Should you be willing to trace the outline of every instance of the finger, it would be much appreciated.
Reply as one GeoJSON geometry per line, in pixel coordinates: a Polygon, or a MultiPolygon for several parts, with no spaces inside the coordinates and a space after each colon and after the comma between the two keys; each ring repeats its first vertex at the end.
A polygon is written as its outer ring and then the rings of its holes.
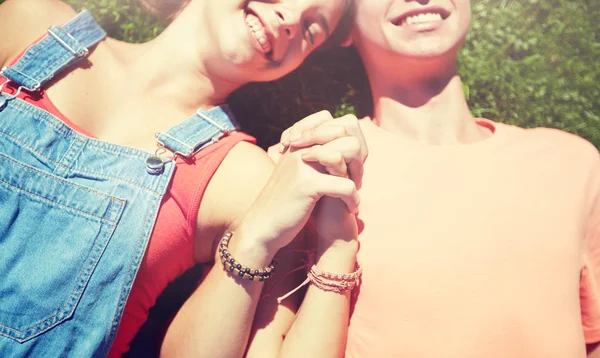
{"type": "Polygon", "coordinates": [[[355,115],[346,115],[342,117],[334,120],[321,123],[318,127],[305,131],[301,137],[297,140],[290,142],[290,146],[297,147],[305,147],[317,144],[324,144],[328,142],[344,136],[354,136],[359,140],[360,146],[360,156],[363,162],[365,161],[368,156],[368,149],[366,141],[358,120],[355,115]]]}
{"type": "Polygon", "coordinates": [[[301,157],[307,162],[316,162],[323,166],[328,174],[340,177],[348,178],[348,170],[347,165],[343,156],[339,151],[331,150],[321,146],[314,146],[306,153],[301,157]]]}
{"type": "Polygon", "coordinates": [[[280,141],[278,145],[278,150],[281,155],[285,150],[287,147],[289,143],[289,134],[291,127],[283,131],[283,133],[280,138],[280,141]]]}
{"type": "Polygon", "coordinates": [[[368,155],[368,147],[363,133],[361,128],[360,123],[356,116],[352,115],[346,115],[340,118],[339,118],[338,122],[341,122],[346,128],[347,132],[351,135],[355,137],[359,140],[361,149],[361,156],[364,163],[368,155]]]}
{"type": "Polygon", "coordinates": [[[295,147],[308,147],[314,145],[324,144],[339,138],[350,136],[345,126],[342,125],[335,121],[332,121],[321,124],[320,126],[302,132],[300,138],[294,141],[290,141],[289,145],[295,147]]]}
{"type": "MultiPolygon", "coordinates": [[[[327,153],[332,152],[340,154],[347,166],[347,176],[352,179],[359,190],[362,186],[362,180],[364,172],[364,163],[362,157],[362,148],[360,144],[360,140],[355,137],[351,136],[337,139],[322,145],[316,145],[305,151],[302,155],[302,159],[306,162],[314,162],[320,160],[318,156],[320,152],[327,153]]],[[[325,154],[331,156],[334,154],[325,154]]]]}
{"type": "Polygon", "coordinates": [[[349,169],[349,177],[354,180],[359,190],[362,186],[362,180],[364,172],[364,165],[369,153],[367,143],[358,120],[356,116],[352,115],[346,115],[339,119],[345,126],[347,130],[358,142],[359,153],[358,156],[354,156],[352,161],[347,161],[349,169]]]}
{"type": "MultiPolygon", "coordinates": [[[[327,119],[325,113],[319,120],[312,120],[305,123],[304,121],[300,121],[290,128],[292,132],[299,133],[306,132],[317,128],[321,126],[328,125],[339,125],[343,126],[347,128],[347,130],[352,130],[352,132],[358,134],[363,134],[355,129],[359,129],[358,119],[353,115],[345,115],[341,117],[337,118],[330,117],[327,119]]],[[[294,138],[289,138],[291,142],[294,142],[300,140],[299,136],[295,134],[294,138]]]]}
{"type": "Polygon", "coordinates": [[[301,120],[297,122],[291,127],[289,129],[287,133],[286,142],[282,141],[283,144],[289,144],[289,142],[294,140],[301,135],[302,132],[315,128],[325,122],[333,120],[333,117],[329,111],[321,111],[308,116],[301,120]]]}
{"type": "Polygon", "coordinates": [[[327,196],[341,199],[345,203],[350,213],[356,212],[360,203],[360,198],[354,182],[346,178],[339,177],[325,174],[321,174],[317,184],[317,189],[319,196],[327,196]]]}

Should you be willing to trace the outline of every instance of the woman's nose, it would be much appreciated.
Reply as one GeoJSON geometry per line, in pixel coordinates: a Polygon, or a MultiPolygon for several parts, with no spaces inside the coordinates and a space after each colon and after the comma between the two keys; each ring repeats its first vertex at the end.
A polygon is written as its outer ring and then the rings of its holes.
{"type": "Polygon", "coordinates": [[[288,38],[291,39],[295,37],[299,30],[302,15],[300,11],[293,10],[285,6],[281,5],[275,8],[275,12],[277,16],[280,20],[280,32],[282,28],[288,38]]]}

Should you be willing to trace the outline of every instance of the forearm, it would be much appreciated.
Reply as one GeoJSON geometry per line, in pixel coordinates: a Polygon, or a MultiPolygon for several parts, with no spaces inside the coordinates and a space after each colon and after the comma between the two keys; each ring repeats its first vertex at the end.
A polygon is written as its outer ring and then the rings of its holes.
{"type": "MultiPolygon", "coordinates": [[[[232,358],[242,357],[245,351],[257,304],[263,287],[263,283],[240,279],[225,271],[221,263],[217,261],[205,280],[184,305],[169,328],[161,352],[162,357],[215,357],[232,358]]],[[[237,261],[246,266],[256,268],[262,268],[269,265],[274,254],[253,244],[254,239],[240,232],[234,234],[231,240],[231,247],[230,251],[237,261]]]]}
{"type": "MultiPolygon", "coordinates": [[[[320,289],[311,284],[307,291],[303,302],[298,312],[296,320],[284,340],[280,356],[285,358],[292,357],[343,357],[345,348],[349,315],[351,290],[344,293],[327,292],[320,289]]],[[[335,273],[349,273],[355,271],[356,261],[356,254],[358,246],[357,241],[350,241],[337,246],[329,248],[324,253],[317,253],[316,264],[320,270],[335,273]]]]}

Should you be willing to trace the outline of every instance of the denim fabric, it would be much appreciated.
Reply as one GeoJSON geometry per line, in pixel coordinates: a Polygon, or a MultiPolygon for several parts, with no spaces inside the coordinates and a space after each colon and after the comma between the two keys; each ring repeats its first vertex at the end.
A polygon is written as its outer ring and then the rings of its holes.
{"type": "Polygon", "coordinates": [[[47,36],[37,43],[29,47],[18,63],[3,70],[2,75],[6,78],[25,87],[30,90],[38,89],[55,75],[67,66],[73,63],[87,53],[87,48],[94,45],[106,36],[106,32],[98,26],[89,12],[84,10],[62,27],[54,26],[47,31],[54,36],[47,36]]]}
{"type": "MultiPolygon", "coordinates": [[[[130,290],[149,241],[162,198],[168,188],[175,166],[174,161],[165,161],[163,171],[150,175],[145,161],[154,154],[89,138],[73,130],[53,115],[18,98],[11,98],[0,110],[0,290],[0,357],[77,357],[106,356],[115,337],[130,290]]],[[[87,53],[84,49],[101,40],[105,34],[85,11],[63,28],[57,28],[29,50],[15,65],[3,70],[3,76],[16,85],[34,89],[87,53]]],[[[190,155],[224,135],[222,128],[236,129],[226,107],[218,107],[208,111],[201,111],[173,129],[158,135],[168,139],[162,143],[168,148],[179,152],[170,143],[183,143],[194,148],[190,155]]]]}
{"type": "Polygon", "coordinates": [[[198,151],[198,148],[215,142],[223,136],[237,129],[237,124],[234,119],[227,106],[222,106],[217,110],[213,110],[209,112],[201,109],[191,118],[170,129],[167,133],[159,133],[157,136],[157,141],[170,149],[174,152],[178,153],[185,157],[189,157],[194,153],[198,151]]]}

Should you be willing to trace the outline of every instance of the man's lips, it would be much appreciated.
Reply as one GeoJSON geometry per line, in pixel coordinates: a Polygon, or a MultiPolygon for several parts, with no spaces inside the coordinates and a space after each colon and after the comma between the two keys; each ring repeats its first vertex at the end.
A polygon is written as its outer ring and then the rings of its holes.
{"type": "Polygon", "coordinates": [[[425,23],[439,21],[444,20],[450,16],[450,12],[440,7],[428,7],[426,8],[422,8],[409,11],[393,19],[392,22],[394,25],[399,26],[425,23]]]}

